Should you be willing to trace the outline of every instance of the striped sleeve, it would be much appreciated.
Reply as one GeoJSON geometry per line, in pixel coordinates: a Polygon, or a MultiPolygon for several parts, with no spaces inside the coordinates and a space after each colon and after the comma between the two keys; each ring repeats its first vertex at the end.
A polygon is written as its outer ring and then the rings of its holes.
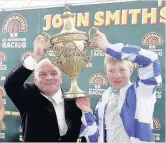
{"type": "Polygon", "coordinates": [[[85,112],[87,113],[83,113],[81,120],[82,120],[82,124],[80,133],[80,137],[84,136],[86,138],[87,142],[91,143],[92,142],[96,142],[98,141],[99,133],[96,119],[97,119],[93,114],[92,112],[85,112]]]}
{"type": "Polygon", "coordinates": [[[150,94],[154,93],[156,85],[162,82],[161,73],[161,69],[159,60],[157,54],[151,51],[143,49],[138,46],[132,45],[123,45],[122,43],[118,43],[113,45],[110,44],[106,51],[106,53],[120,60],[125,59],[129,60],[139,65],[138,73],[137,86],[139,86],[143,85],[145,89],[146,84],[148,87],[152,87],[148,90],[150,90],[153,92],[150,94]]]}

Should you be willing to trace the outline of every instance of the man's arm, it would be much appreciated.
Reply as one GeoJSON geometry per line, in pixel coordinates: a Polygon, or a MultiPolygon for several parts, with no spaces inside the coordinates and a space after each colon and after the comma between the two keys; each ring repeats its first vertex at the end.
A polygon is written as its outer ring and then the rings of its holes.
{"type": "Polygon", "coordinates": [[[136,81],[137,86],[139,85],[140,87],[143,86],[144,88],[148,87],[148,91],[150,91],[150,95],[153,94],[157,85],[158,84],[162,82],[161,73],[160,63],[157,54],[151,51],[143,49],[141,47],[133,45],[125,45],[121,43],[114,44],[110,44],[107,39],[104,33],[102,33],[99,31],[97,31],[93,40],[91,44],[91,46],[96,47],[107,53],[107,54],[120,60],[124,59],[129,60],[139,65],[138,74],[138,78],[136,81]]]}
{"type": "Polygon", "coordinates": [[[10,72],[10,73],[7,77],[4,84],[4,89],[5,87],[6,92],[9,97],[13,102],[19,110],[25,110],[26,105],[28,101],[28,97],[27,95],[28,93],[27,88],[24,84],[24,83],[28,77],[29,77],[32,72],[33,71],[26,69],[22,64],[20,65],[10,72]]]}
{"type": "Polygon", "coordinates": [[[92,112],[86,112],[88,113],[83,113],[82,117],[81,121],[82,119],[82,124],[80,134],[80,136],[84,136],[86,138],[87,142],[98,142],[99,133],[98,129],[97,120],[98,116],[97,118],[95,115],[94,116],[92,112]]]}
{"type": "Polygon", "coordinates": [[[25,111],[26,109],[26,105],[30,103],[30,102],[27,101],[31,98],[28,96],[30,96],[28,87],[24,83],[31,74],[36,66],[38,61],[40,61],[43,56],[47,50],[48,47],[45,39],[44,36],[40,35],[38,35],[34,41],[34,50],[33,54],[26,59],[25,58],[24,63],[15,68],[8,76],[6,80],[4,85],[6,92],[18,109],[21,110],[25,111]]]}
{"type": "MultiPolygon", "coordinates": [[[[76,104],[82,111],[82,119],[81,117],[82,124],[80,133],[80,137],[84,136],[86,138],[87,142],[97,142],[98,140],[99,135],[98,126],[98,116],[93,115],[93,114],[90,108],[90,100],[87,98],[78,98],[76,102],[76,104]]],[[[97,113],[97,110],[96,111],[95,113],[97,113]]],[[[99,114],[95,114],[97,115],[99,114]]]]}
{"type": "Polygon", "coordinates": [[[151,51],[143,49],[138,46],[132,45],[124,45],[120,43],[112,45],[110,44],[106,50],[106,53],[120,60],[125,59],[129,60],[139,65],[138,72],[138,77],[136,81],[137,88],[139,85],[139,89],[142,88],[145,90],[146,87],[146,94],[143,95],[148,95],[148,92],[151,96],[153,94],[157,85],[162,82],[161,73],[161,69],[159,60],[157,54],[151,51]]]}
{"type": "Polygon", "coordinates": [[[125,45],[121,43],[115,44],[110,44],[107,39],[104,33],[97,31],[93,40],[91,43],[91,46],[96,47],[100,49],[104,52],[105,52],[111,56],[112,56],[120,60],[125,59],[130,60],[139,65],[137,83],[139,82],[146,86],[147,84],[149,88],[151,86],[152,86],[151,89],[153,91],[157,84],[161,83],[162,79],[161,78],[161,72],[160,63],[158,57],[159,56],[155,53],[154,52],[143,49],[138,46],[132,45],[125,45]]]}

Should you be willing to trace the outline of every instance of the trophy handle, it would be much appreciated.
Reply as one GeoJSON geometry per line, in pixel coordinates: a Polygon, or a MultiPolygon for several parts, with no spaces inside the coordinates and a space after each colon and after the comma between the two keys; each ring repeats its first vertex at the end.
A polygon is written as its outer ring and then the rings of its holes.
{"type": "MultiPolygon", "coordinates": [[[[54,49],[52,47],[53,45],[51,43],[51,37],[47,32],[43,32],[38,35],[44,36],[45,42],[46,40],[46,45],[48,48],[48,50],[46,51],[54,49]]],[[[51,55],[50,57],[47,51],[46,53],[45,53],[49,60],[54,64],[56,64],[56,58],[53,58],[51,55]]],[[[54,53],[53,52],[53,54],[54,54],[54,53]]],[[[55,56],[54,55],[54,57],[55,57],[55,56]]]]}
{"type": "MultiPolygon", "coordinates": [[[[88,38],[88,41],[87,41],[83,43],[87,46],[84,47],[90,46],[89,45],[92,41],[95,36],[96,32],[100,30],[96,27],[91,27],[93,28],[90,28],[87,34],[88,38]],[[94,34],[92,37],[92,32],[94,32],[94,34]]],[[[91,58],[91,56],[87,56],[85,60],[86,63],[88,64],[90,62],[91,58]]]]}
{"type": "Polygon", "coordinates": [[[94,38],[97,31],[98,31],[100,30],[96,27],[91,27],[93,28],[89,29],[88,34],[88,38],[89,38],[88,42],[91,43],[93,39],[94,38]],[[92,34],[90,33],[94,32],[94,34],[95,35],[91,36],[92,34]]]}
{"type": "Polygon", "coordinates": [[[47,45],[50,49],[51,45],[52,47],[51,42],[51,37],[47,32],[43,32],[40,34],[38,34],[44,36],[44,38],[46,42],[46,47],[47,45]]]}

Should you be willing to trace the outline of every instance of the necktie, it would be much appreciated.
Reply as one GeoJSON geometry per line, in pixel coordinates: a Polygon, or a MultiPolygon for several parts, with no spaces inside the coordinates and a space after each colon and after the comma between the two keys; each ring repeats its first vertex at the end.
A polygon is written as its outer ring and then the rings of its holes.
{"type": "Polygon", "coordinates": [[[59,128],[60,135],[62,136],[66,134],[68,128],[65,120],[65,115],[63,109],[63,107],[61,106],[63,106],[61,102],[61,104],[57,104],[53,98],[51,97],[49,97],[48,100],[53,104],[57,117],[58,124],[59,128]]]}
{"type": "Polygon", "coordinates": [[[114,93],[116,95],[120,95],[120,89],[112,88],[112,93],[114,93]]]}
{"type": "Polygon", "coordinates": [[[51,97],[49,97],[48,99],[54,106],[56,104],[55,100],[51,97]]]}
{"type": "Polygon", "coordinates": [[[120,94],[120,89],[118,89],[112,88],[112,93],[110,97],[110,99],[107,106],[105,117],[106,117],[105,119],[107,134],[107,142],[110,143],[110,142],[113,143],[120,143],[118,142],[125,143],[129,143],[129,139],[123,126],[123,125],[119,112],[118,106],[120,94]]]}

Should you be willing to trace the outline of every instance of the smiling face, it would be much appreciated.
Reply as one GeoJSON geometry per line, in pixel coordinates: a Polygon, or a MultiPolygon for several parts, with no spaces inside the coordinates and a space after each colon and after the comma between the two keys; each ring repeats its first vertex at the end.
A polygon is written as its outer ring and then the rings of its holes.
{"type": "Polygon", "coordinates": [[[107,78],[110,84],[113,88],[119,89],[125,86],[130,80],[130,78],[133,72],[133,69],[129,62],[124,60],[123,61],[117,60],[112,58],[112,61],[111,59],[106,61],[105,64],[105,70],[107,78]]]}
{"type": "Polygon", "coordinates": [[[58,67],[57,67],[51,63],[48,59],[43,59],[45,60],[40,61],[35,69],[33,80],[35,84],[39,89],[41,92],[47,96],[51,96],[55,94],[59,89],[62,81],[62,74],[58,67]]]}

